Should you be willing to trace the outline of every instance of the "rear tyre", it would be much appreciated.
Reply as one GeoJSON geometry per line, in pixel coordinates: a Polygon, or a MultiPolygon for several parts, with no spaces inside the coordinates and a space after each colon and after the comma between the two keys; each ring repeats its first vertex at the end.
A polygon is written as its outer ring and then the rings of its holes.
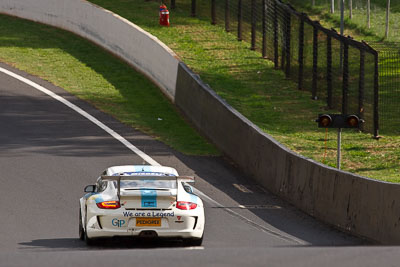
{"type": "Polygon", "coordinates": [[[80,240],[84,240],[85,238],[85,232],[83,228],[82,219],[81,209],[79,209],[79,238],[80,240]]]}
{"type": "MultiPolygon", "coordinates": [[[[88,237],[87,232],[88,231],[84,231],[83,236],[84,236],[84,240],[87,246],[94,246],[96,244],[95,240],[88,237]]],[[[86,217],[85,220],[85,226],[86,226],[85,228],[87,229],[86,217]]],[[[87,210],[86,213],[87,215],[87,210]]]]}
{"type": "Polygon", "coordinates": [[[87,246],[94,246],[96,244],[95,240],[88,237],[86,231],[84,234],[84,239],[86,243],[87,246]]]}

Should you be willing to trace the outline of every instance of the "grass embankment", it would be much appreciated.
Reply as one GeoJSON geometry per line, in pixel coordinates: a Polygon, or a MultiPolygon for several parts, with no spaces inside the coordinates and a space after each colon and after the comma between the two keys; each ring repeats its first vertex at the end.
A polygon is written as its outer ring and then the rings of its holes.
{"type": "MultiPolygon", "coordinates": [[[[362,39],[368,41],[377,41],[398,42],[400,41],[400,36],[399,32],[400,28],[400,1],[391,1],[391,10],[389,23],[390,27],[389,36],[385,40],[386,18],[386,8],[387,0],[371,0],[371,6],[370,29],[367,25],[367,1],[362,1],[362,2],[353,0],[353,15],[350,20],[350,12],[347,0],[345,4],[345,34],[355,37],[355,39],[362,39]]],[[[334,27],[338,29],[340,26],[340,8],[337,2],[335,0],[335,13],[330,13],[330,6],[328,2],[324,0],[317,0],[315,6],[312,6],[311,1],[297,0],[284,0],[295,6],[299,10],[309,13],[314,16],[314,18],[322,21],[322,24],[328,27],[334,27]]]]}
{"type": "Polygon", "coordinates": [[[8,63],[18,68],[47,80],[54,84],[63,88],[82,99],[86,100],[97,108],[110,114],[124,123],[140,130],[157,138],[174,148],[187,154],[208,155],[214,155],[218,154],[217,150],[188,125],[179,114],[173,105],[165,98],[157,87],[150,82],[142,75],[136,72],[126,64],[93,44],[68,32],[43,25],[2,15],[0,15],[0,61],[8,63]]]}
{"type": "MultiPolygon", "coordinates": [[[[352,36],[356,40],[365,40],[374,48],[379,52],[379,119],[380,130],[384,135],[393,134],[399,135],[400,131],[400,119],[395,114],[399,114],[400,98],[399,80],[400,68],[399,62],[400,22],[400,1],[391,2],[390,25],[389,37],[385,38],[386,18],[386,6],[387,0],[371,0],[371,9],[370,28],[368,28],[367,21],[367,1],[361,0],[353,0],[353,17],[350,19],[349,1],[346,1],[345,8],[344,34],[352,36]]],[[[335,2],[336,6],[333,15],[330,11],[330,6],[327,0],[316,0],[314,7],[311,1],[291,0],[285,0],[293,5],[299,10],[309,13],[313,19],[318,20],[327,28],[335,28],[339,33],[340,25],[340,10],[338,2],[335,2]]],[[[353,72],[357,75],[359,67],[356,64],[350,67],[350,76],[353,72]]],[[[370,70],[366,72],[373,73],[373,64],[370,58],[369,62],[370,70]]],[[[349,78],[358,84],[358,79],[349,78]]],[[[359,60],[358,54],[354,53],[355,57],[359,60]]],[[[350,60],[352,55],[350,51],[350,60]]],[[[373,79],[369,79],[370,83],[373,79]]]]}
{"type": "MultiPolygon", "coordinates": [[[[190,17],[190,1],[177,1],[177,10],[170,10],[171,22],[171,27],[167,28],[158,26],[158,2],[123,0],[92,0],[90,1],[110,10],[130,20],[156,36],[170,47],[222,97],[238,110],[262,129],[293,150],[305,156],[335,167],[336,157],[336,131],[329,131],[327,141],[327,155],[324,161],[325,141],[325,130],[319,129],[314,121],[318,113],[326,112],[324,104],[320,101],[311,101],[309,92],[298,91],[295,83],[286,79],[281,71],[274,70],[272,63],[266,60],[262,60],[260,54],[249,50],[249,44],[237,41],[234,35],[225,32],[222,28],[210,25],[209,20],[201,20],[190,17]]],[[[379,141],[372,139],[370,134],[358,133],[351,131],[344,131],[342,143],[343,153],[342,169],[374,178],[389,181],[400,182],[399,172],[400,152],[400,136],[386,136],[379,141]]]]}

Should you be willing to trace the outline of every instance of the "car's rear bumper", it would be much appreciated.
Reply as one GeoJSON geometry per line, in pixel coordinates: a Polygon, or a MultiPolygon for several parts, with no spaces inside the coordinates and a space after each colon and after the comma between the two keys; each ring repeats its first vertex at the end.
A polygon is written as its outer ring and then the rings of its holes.
{"type": "Polygon", "coordinates": [[[199,208],[197,210],[187,211],[174,210],[164,213],[165,217],[156,217],[157,213],[152,211],[134,212],[128,216],[125,212],[121,212],[91,213],[86,225],[86,233],[89,238],[111,237],[124,236],[140,236],[147,233],[153,234],[154,236],[170,238],[202,238],[205,223],[204,210],[199,208]],[[159,226],[138,226],[138,221],[143,220],[144,219],[154,219],[159,220],[159,226]],[[135,215],[147,215],[147,214],[156,216],[146,217],[135,217],[135,215]]]}
{"type": "Polygon", "coordinates": [[[169,230],[151,229],[129,230],[118,230],[120,231],[112,230],[114,231],[99,229],[88,229],[87,234],[89,238],[93,238],[122,237],[131,237],[129,236],[136,237],[143,236],[143,232],[154,232],[157,234],[153,237],[170,238],[201,238],[203,234],[203,230],[179,231],[169,230]]]}

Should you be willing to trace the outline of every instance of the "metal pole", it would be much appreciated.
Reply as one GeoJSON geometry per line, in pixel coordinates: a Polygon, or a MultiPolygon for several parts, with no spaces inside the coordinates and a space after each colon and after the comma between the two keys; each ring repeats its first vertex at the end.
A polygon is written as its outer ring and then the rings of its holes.
{"type": "Polygon", "coordinates": [[[333,105],[332,96],[332,39],[328,34],[327,39],[327,104],[328,108],[332,109],[333,105]]]}
{"type": "MultiPolygon", "coordinates": [[[[346,0],[340,0],[340,7],[341,11],[340,22],[340,35],[344,36],[344,1],[346,0]]],[[[343,42],[341,42],[340,49],[340,68],[343,69],[343,42]]]]}
{"type": "Polygon", "coordinates": [[[286,40],[285,44],[286,56],[286,70],[285,68],[286,77],[288,78],[290,77],[291,67],[291,61],[290,63],[291,57],[291,14],[288,12],[286,12],[286,40]]]}
{"type": "Polygon", "coordinates": [[[349,0],[349,18],[352,19],[353,17],[353,9],[352,0],[349,0]]]}
{"type": "Polygon", "coordinates": [[[345,4],[344,1],[346,0],[341,0],[340,4],[341,12],[340,28],[340,34],[343,35],[344,33],[344,8],[345,4]]]}
{"type": "Polygon", "coordinates": [[[347,114],[348,110],[348,105],[349,85],[349,47],[348,43],[344,43],[344,53],[343,68],[342,66],[343,71],[342,80],[343,80],[342,87],[342,114],[347,114]]]}
{"type": "Polygon", "coordinates": [[[276,69],[277,69],[279,65],[278,44],[278,14],[277,5],[277,1],[273,1],[273,8],[274,6],[273,13],[273,26],[274,44],[274,65],[276,69]]]}
{"type": "Polygon", "coordinates": [[[238,0],[238,41],[242,41],[242,0],[238,0]]]}
{"type": "Polygon", "coordinates": [[[255,0],[251,0],[251,48],[249,49],[254,50],[256,49],[256,2],[255,0]]]}
{"type": "Polygon", "coordinates": [[[367,3],[367,25],[369,29],[371,27],[370,22],[370,0],[368,0],[367,3]]]}
{"type": "Polygon", "coordinates": [[[216,25],[216,5],[215,1],[217,0],[211,0],[211,23],[212,25],[216,25]]]}
{"type": "Polygon", "coordinates": [[[390,0],[387,0],[386,18],[386,25],[385,34],[385,38],[388,38],[389,34],[389,27],[390,11],[390,0]]]}
{"type": "Polygon", "coordinates": [[[374,138],[379,138],[379,107],[378,109],[379,101],[379,56],[377,52],[376,52],[374,56],[375,62],[374,81],[374,138]]]}
{"type": "Polygon", "coordinates": [[[192,0],[191,5],[191,15],[192,17],[196,17],[196,0],[192,0]]]}
{"type": "Polygon", "coordinates": [[[266,1],[268,0],[262,0],[262,20],[262,57],[265,58],[267,57],[267,49],[266,51],[267,46],[267,42],[266,27],[266,16],[267,8],[266,1]]]}
{"type": "MultiPolygon", "coordinates": [[[[358,109],[360,116],[361,119],[364,119],[364,100],[365,92],[364,94],[365,88],[365,50],[360,50],[360,64],[359,83],[359,98],[358,109]]],[[[361,124],[360,129],[362,130],[364,124],[361,124]]]]}
{"type": "Polygon", "coordinates": [[[342,129],[340,128],[338,128],[337,143],[337,169],[341,170],[341,135],[342,129]]]}
{"type": "Polygon", "coordinates": [[[230,32],[230,15],[229,0],[225,0],[225,28],[226,32],[230,32]]]}
{"type": "Polygon", "coordinates": [[[312,78],[312,98],[313,100],[317,100],[317,89],[318,69],[318,29],[314,24],[313,31],[313,59],[312,78]]]}
{"type": "Polygon", "coordinates": [[[299,68],[298,81],[298,89],[301,90],[303,89],[303,83],[304,63],[304,18],[302,15],[299,27],[299,35],[298,39],[299,39],[298,59],[299,68]]]}

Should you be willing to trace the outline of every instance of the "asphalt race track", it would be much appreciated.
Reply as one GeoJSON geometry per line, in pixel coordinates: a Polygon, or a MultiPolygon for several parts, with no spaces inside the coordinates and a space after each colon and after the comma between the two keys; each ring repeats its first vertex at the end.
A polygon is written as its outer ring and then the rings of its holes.
{"type": "Polygon", "coordinates": [[[178,241],[161,241],[145,242],[141,240],[126,241],[110,240],[91,248],[78,239],[78,200],[83,194],[84,185],[93,184],[101,171],[112,165],[143,164],[143,160],[117,140],[83,116],[56,100],[26,84],[0,72],[0,167],[1,171],[0,202],[1,223],[0,234],[0,266],[161,266],[331,266],[398,266],[400,257],[398,248],[375,246],[368,242],[342,233],[313,219],[272,195],[252,182],[222,158],[184,156],[150,137],[123,125],[114,119],[53,85],[1,63],[0,67],[8,69],[41,85],[75,104],[105,124],[162,165],[175,167],[181,175],[196,175],[196,186],[206,205],[206,230],[202,247],[185,247],[178,241]]]}

